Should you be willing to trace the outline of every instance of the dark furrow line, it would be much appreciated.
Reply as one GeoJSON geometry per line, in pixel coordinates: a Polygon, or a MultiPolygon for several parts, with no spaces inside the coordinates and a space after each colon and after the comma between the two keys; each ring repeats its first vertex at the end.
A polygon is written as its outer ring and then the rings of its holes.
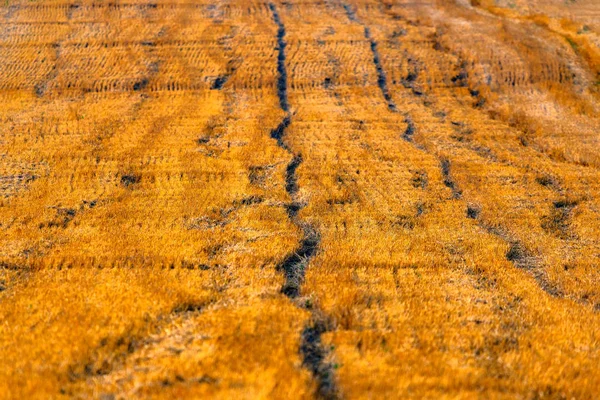
{"type": "Polygon", "coordinates": [[[355,12],[350,5],[343,3],[342,5],[345,10],[349,20],[359,24],[364,28],[364,36],[369,42],[373,58],[373,62],[376,68],[378,78],[377,82],[383,96],[387,103],[388,107],[391,111],[397,112],[397,108],[392,98],[388,88],[387,77],[383,68],[380,55],[378,49],[378,43],[372,36],[369,28],[366,24],[359,20],[355,12]]]}
{"type": "Polygon", "coordinates": [[[335,381],[335,377],[333,373],[334,368],[331,364],[325,361],[327,353],[322,344],[321,339],[321,335],[327,331],[323,317],[315,319],[311,326],[307,326],[302,333],[302,340],[300,350],[304,357],[304,365],[312,372],[313,376],[318,377],[318,388],[317,397],[326,400],[334,400],[340,397],[335,381]]]}
{"type": "MultiPolygon", "coordinates": [[[[543,261],[540,257],[532,254],[522,242],[507,232],[501,227],[493,227],[480,218],[481,208],[477,206],[467,205],[467,217],[476,220],[479,227],[509,245],[509,249],[505,256],[516,268],[526,271],[533,277],[540,288],[552,297],[564,297],[562,290],[549,281],[542,267],[543,261]]],[[[440,161],[441,169],[443,177],[443,183],[452,191],[454,199],[462,199],[462,191],[452,176],[450,159],[437,157],[440,161]]],[[[466,80],[468,75],[466,71],[461,66],[461,72],[453,80],[457,86],[467,86],[466,80]]],[[[568,219],[569,208],[566,212],[558,217],[558,225],[562,228],[564,224],[563,220],[568,219]]],[[[479,92],[469,88],[470,93],[474,97],[479,97],[479,92]]],[[[411,86],[413,96],[420,98],[411,86]]],[[[560,201],[559,204],[556,208],[560,208],[560,201]]],[[[478,100],[479,105],[482,100],[478,100]]]]}
{"type": "Polygon", "coordinates": [[[300,154],[296,154],[286,168],[286,191],[291,195],[296,195],[298,191],[298,187],[296,171],[302,162],[302,157],[300,154]]]}
{"type": "Polygon", "coordinates": [[[230,74],[222,74],[224,75],[217,76],[213,82],[211,86],[211,89],[216,90],[221,90],[230,77],[230,74]]]}
{"type": "MultiPolygon", "coordinates": [[[[398,108],[393,99],[389,90],[388,85],[387,76],[383,67],[378,49],[378,42],[372,36],[369,27],[357,17],[356,13],[348,3],[342,3],[342,7],[343,7],[349,20],[358,24],[364,28],[364,37],[369,41],[374,63],[377,73],[377,83],[390,111],[394,112],[398,112],[398,108]]],[[[402,137],[407,141],[411,142],[416,131],[416,127],[409,113],[404,113],[404,122],[408,125],[402,137]]]]}
{"type": "MultiPolygon", "coordinates": [[[[286,43],[285,39],[286,31],[275,4],[269,2],[268,6],[277,27],[277,69],[278,73],[277,90],[280,107],[287,114],[278,126],[271,131],[271,138],[275,139],[280,147],[286,150],[292,157],[286,168],[285,183],[285,188],[292,200],[286,207],[290,220],[303,231],[303,237],[299,244],[299,248],[280,263],[277,269],[283,272],[285,279],[281,292],[292,300],[297,300],[301,293],[301,289],[305,276],[305,271],[311,260],[317,253],[320,241],[320,235],[314,227],[298,218],[298,212],[307,205],[298,200],[297,170],[303,161],[302,155],[293,151],[285,141],[286,130],[292,122],[289,107],[287,73],[285,62],[286,58],[286,43]]],[[[311,309],[311,323],[304,328],[301,337],[301,342],[299,351],[303,359],[303,366],[311,372],[317,384],[317,390],[316,397],[324,399],[336,399],[340,396],[335,383],[332,364],[326,361],[328,353],[322,344],[321,336],[326,330],[325,318],[315,311],[311,309]]]]}
{"type": "Polygon", "coordinates": [[[275,129],[271,131],[271,138],[276,139],[279,146],[283,148],[289,152],[291,151],[283,140],[283,137],[285,133],[286,128],[290,125],[291,121],[291,115],[287,114],[280,123],[275,129]]]}
{"type": "Polygon", "coordinates": [[[454,180],[451,174],[451,164],[449,160],[445,158],[440,158],[440,166],[443,177],[443,182],[445,186],[449,188],[452,192],[454,199],[460,199],[462,196],[462,192],[459,188],[457,183],[454,180]]]}
{"type": "MultiPolygon", "coordinates": [[[[497,237],[509,245],[509,249],[505,256],[516,268],[524,270],[532,275],[539,287],[545,292],[553,297],[564,297],[562,291],[549,281],[543,270],[542,265],[543,261],[538,257],[532,254],[523,243],[506,232],[501,228],[491,226],[480,218],[481,208],[477,206],[468,205],[466,214],[468,218],[476,220],[479,226],[490,234],[497,237]]],[[[412,143],[418,148],[431,154],[439,160],[444,185],[452,191],[453,198],[459,200],[463,198],[463,193],[458,184],[452,176],[451,169],[451,163],[449,159],[438,156],[428,151],[423,147],[413,142],[412,137],[407,140],[406,135],[404,139],[412,143]]]]}
{"type": "Polygon", "coordinates": [[[403,139],[409,142],[413,142],[413,137],[416,131],[416,126],[410,115],[406,115],[405,120],[404,122],[407,124],[407,128],[403,134],[403,139]]]}
{"type": "MultiPolygon", "coordinates": [[[[510,246],[505,256],[516,268],[524,270],[532,275],[539,287],[545,292],[553,297],[563,297],[564,293],[557,287],[549,281],[542,267],[543,261],[537,256],[531,253],[523,243],[508,233],[502,228],[492,226],[488,224],[480,218],[481,210],[480,206],[467,205],[467,211],[466,216],[477,221],[478,226],[490,234],[497,237],[510,246]]],[[[463,198],[462,191],[457,183],[453,178],[451,172],[451,162],[446,158],[441,158],[432,153],[427,152],[440,160],[440,166],[443,177],[443,184],[452,191],[453,199],[459,200],[463,198]]]]}
{"type": "MultiPolygon", "coordinates": [[[[224,86],[235,73],[242,62],[240,59],[233,58],[228,61],[225,72],[214,79],[211,85],[211,90],[222,90],[224,86]]],[[[231,50],[229,45],[223,45],[230,50],[231,50]]]]}
{"type": "MultiPolygon", "coordinates": [[[[537,256],[531,253],[522,242],[508,233],[502,227],[495,227],[488,224],[480,218],[481,210],[480,206],[467,205],[467,209],[466,216],[477,221],[478,226],[490,234],[500,239],[504,242],[509,245],[509,249],[505,256],[516,268],[527,271],[533,277],[540,288],[552,297],[563,297],[564,293],[557,287],[549,281],[542,267],[543,261],[537,256]]],[[[463,200],[463,193],[461,188],[452,176],[450,160],[444,157],[441,157],[425,149],[426,148],[415,143],[411,140],[407,140],[417,148],[427,152],[439,160],[444,185],[449,188],[452,192],[453,199],[459,200],[463,200]]]]}
{"type": "Polygon", "coordinates": [[[577,234],[571,229],[571,223],[574,211],[574,210],[578,205],[578,201],[570,200],[566,196],[560,200],[554,201],[549,214],[543,218],[541,226],[548,233],[564,241],[574,240],[578,238],[577,234]]]}
{"type": "MultiPolygon", "coordinates": [[[[304,280],[305,270],[311,259],[317,252],[320,239],[319,234],[308,225],[301,226],[304,233],[304,237],[300,243],[300,247],[292,254],[287,257],[277,268],[282,270],[286,279],[285,283],[281,290],[286,296],[292,299],[296,299],[300,294],[302,284],[304,280]]],[[[295,216],[291,219],[296,220],[295,216]]]]}
{"type": "Polygon", "coordinates": [[[289,110],[289,103],[287,93],[287,72],[285,63],[286,57],[285,49],[287,45],[285,38],[285,27],[281,20],[275,4],[269,2],[269,8],[272,13],[274,21],[277,26],[277,48],[278,52],[277,63],[277,70],[278,74],[277,87],[280,104],[281,109],[287,113],[289,110]]]}
{"type": "Polygon", "coordinates": [[[470,104],[472,109],[479,110],[492,120],[506,124],[520,133],[518,138],[521,146],[526,147],[532,150],[546,158],[552,162],[560,164],[567,164],[576,166],[582,168],[600,169],[598,166],[591,164],[583,164],[573,160],[558,160],[545,150],[534,143],[529,143],[527,138],[528,134],[527,127],[519,127],[502,117],[493,112],[489,109],[484,108],[488,100],[480,91],[472,87],[469,82],[469,74],[466,61],[462,59],[461,55],[441,44],[436,34],[433,49],[439,52],[457,57],[460,65],[460,73],[451,79],[455,86],[466,87],[469,91],[474,101],[470,104]]]}
{"type": "Polygon", "coordinates": [[[376,40],[371,36],[370,29],[365,26],[364,31],[365,38],[370,41],[370,45],[373,56],[373,61],[377,70],[378,78],[377,82],[380,89],[388,105],[388,108],[393,111],[397,111],[397,108],[390,94],[387,84],[387,78],[384,70],[381,63],[381,59],[377,48],[378,44],[376,40]]]}
{"type": "MultiPolygon", "coordinates": [[[[477,220],[479,226],[490,234],[499,238],[510,246],[505,258],[517,268],[528,271],[533,277],[540,288],[552,297],[563,297],[564,293],[547,279],[546,275],[541,266],[542,260],[533,254],[519,241],[501,229],[489,225],[480,219],[480,208],[467,207],[467,217],[477,220]]],[[[439,161],[444,185],[451,190],[454,199],[462,199],[462,191],[452,176],[450,160],[432,153],[423,146],[415,142],[413,137],[416,131],[416,127],[409,113],[405,113],[405,122],[407,126],[402,138],[413,145],[417,149],[432,155],[439,161]]],[[[373,47],[374,40],[370,35],[367,27],[357,18],[356,14],[348,4],[342,4],[349,19],[360,24],[365,27],[365,37],[372,42],[371,48],[374,54],[374,60],[378,70],[379,76],[383,83],[380,87],[386,100],[392,101],[390,111],[397,112],[397,108],[390,95],[385,78],[385,72],[381,65],[376,43],[373,47]]],[[[423,103],[424,101],[421,97],[422,93],[417,93],[411,84],[411,94],[423,103]]],[[[465,77],[460,74],[454,81],[456,85],[464,85],[465,77]]],[[[470,91],[473,96],[478,96],[479,92],[470,91]]],[[[416,80],[415,76],[411,80],[416,80]]]]}
{"type": "Polygon", "coordinates": [[[550,282],[542,268],[542,261],[539,257],[532,254],[523,243],[504,231],[500,228],[490,226],[479,218],[479,210],[475,213],[471,212],[472,208],[468,207],[468,217],[476,220],[479,226],[485,230],[490,234],[499,238],[510,246],[506,254],[506,259],[511,262],[514,266],[527,272],[532,275],[539,287],[548,294],[553,297],[564,297],[564,293],[557,286],[550,282]]]}

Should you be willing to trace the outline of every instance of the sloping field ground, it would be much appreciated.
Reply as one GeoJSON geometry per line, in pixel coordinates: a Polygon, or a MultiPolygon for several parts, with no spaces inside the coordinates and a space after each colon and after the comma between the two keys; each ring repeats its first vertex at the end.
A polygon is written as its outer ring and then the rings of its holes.
{"type": "Polygon", "coordinates": [[[6,1],[0,10],[0,398],[16,398],[436,398],[593,399],[600,393],[600,5],[596,0],[487,0],[159,1],[6,1]]]}

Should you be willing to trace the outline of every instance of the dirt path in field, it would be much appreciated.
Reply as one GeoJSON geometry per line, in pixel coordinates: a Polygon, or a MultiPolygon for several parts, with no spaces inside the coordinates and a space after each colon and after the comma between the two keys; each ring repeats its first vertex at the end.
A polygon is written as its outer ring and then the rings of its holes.
{"type": "MultiPolygon", "coordinates": [[[[286,190],[292,201],[287,207],[289,217],[292,222],[303,231],[303,237],[296,251],[285,259],[278,267],[284,273],[285,281],[282,291],[290,300],[296,300],[300,295],[306,269],[318,250],[320,239],[318,231],[299,217],[297,213],[307,205],[298,198],[298,186],[296,172],[302,162],[302,155],[294,151],[285,141],[286,130],[292,122],[287,93],[286,48],[286,43],[285,39],[286,31],[275,4],[269,3],[274,22],[277,27],[277,44],[278,50],[277,65],[278,77],[277,88],[280,106],[286,114],[279,126],[271,132],[271,137],[277,141],[278,145],[289,153],[292,158],[286,169],[286,190]]],[[[303,359],[303,366],[312,372],[318,388],[317,397],[329,399],[339,398],[339,393],[335,384],[332,365],[326,361],[327,353],[321,342],[321,336],[326,330],[326,325],[318,312],[311,310],[311,322],[303,331],[300,349],[303,359]]]]}

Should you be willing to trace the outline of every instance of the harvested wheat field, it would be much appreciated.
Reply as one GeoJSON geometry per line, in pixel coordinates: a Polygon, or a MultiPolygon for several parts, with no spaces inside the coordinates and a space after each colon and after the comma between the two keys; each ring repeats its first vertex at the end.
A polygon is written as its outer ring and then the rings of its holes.
{"type": "Polygon", "coordinates": [[[594,399],[600,394],[600,0],[113,0],[5,0],[0,8],[0,399],[130,399],[141,398],[298,399],[594,399]]]}

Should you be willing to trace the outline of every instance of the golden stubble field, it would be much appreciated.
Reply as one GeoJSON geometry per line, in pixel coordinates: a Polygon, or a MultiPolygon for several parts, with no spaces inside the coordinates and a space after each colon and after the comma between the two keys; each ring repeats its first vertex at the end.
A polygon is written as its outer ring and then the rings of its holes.
{"type": "Polygon", "coordinates": [[[600,5],[594,0],[468,0],[179,1],[22,1],[6,0],[0,7],[0,398],[224,398],[456,398],[593,399],[600,391],[600,5]]]}

